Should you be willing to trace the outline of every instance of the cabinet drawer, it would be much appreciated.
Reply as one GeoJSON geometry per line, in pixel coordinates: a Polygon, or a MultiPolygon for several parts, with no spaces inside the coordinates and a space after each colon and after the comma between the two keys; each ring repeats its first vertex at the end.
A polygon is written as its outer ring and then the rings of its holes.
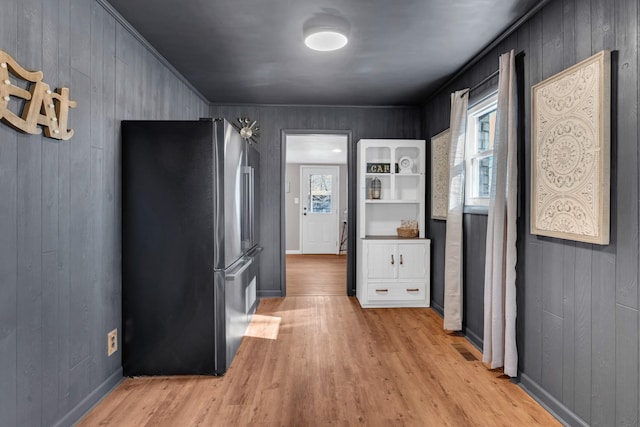
{"type": "Polygon", "coordinates": [[[374,283],[368,283],[368,299],[371,301],[382,301],[386,300],[399,301],[425,300],[425,291],[426,285],[423,283],[406,283],[402,284],[374,283]]]}

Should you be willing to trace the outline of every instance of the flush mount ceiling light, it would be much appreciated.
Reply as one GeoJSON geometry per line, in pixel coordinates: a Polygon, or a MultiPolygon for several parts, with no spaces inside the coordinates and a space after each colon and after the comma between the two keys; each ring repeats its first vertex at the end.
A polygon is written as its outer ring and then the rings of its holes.
{"type": "Polygon", "coordinates": [[[330,15],[318,16],[311,19],[305,23],[303,32],[305,45],[311,49],[319,51],[332,51],[337,50],[343,47],[348,43],[349,25],[347,21],[339,17],[330,15]]]}
{"type": "Polygon", "coordinates": [[[305,35],[305,42],[306,46],[314,50],[321,51],[330,51],[337,50],[345,46],[348,42],[348,37],[344,34],[335,29],[323,28],[325,29],[316,29],[305,35]]]}

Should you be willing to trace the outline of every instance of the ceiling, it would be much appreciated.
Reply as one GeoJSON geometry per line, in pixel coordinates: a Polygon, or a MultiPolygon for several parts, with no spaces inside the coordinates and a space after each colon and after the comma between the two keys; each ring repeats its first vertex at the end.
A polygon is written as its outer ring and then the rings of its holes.
{"type": "Polygon", "coordinates": [[[347,164],[347,135],[321,134],[295,134],[286,136],[286,162],[302,164],[306,163],[311,164],[347,164]]]}
{"type": "Polygon", "coordinates": [[[110,4],[212,103],[227,104],[381,105],[418,105],[449,76],[461,67],[519,18],[538,4],[539,0],[269,0],[109,0],[110,4]],[[339,16],[350,24],[350,41],[343,50],[332,52],[318,52],[308,49],[303,42],[303,25],[310,19],[316,19],[321,15],[339,16]]]}

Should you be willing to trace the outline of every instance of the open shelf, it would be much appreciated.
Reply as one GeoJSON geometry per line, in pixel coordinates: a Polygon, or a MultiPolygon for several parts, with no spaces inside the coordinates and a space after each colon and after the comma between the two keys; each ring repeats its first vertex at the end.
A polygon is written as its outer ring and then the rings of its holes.
{"type": "Polygon", "coordinates": [[[425,142],[421,140],[408,140],[370,139],[360,141],[358,156],[359,172],[359,201],[361,214],[359,216],[358,234],[361,238],[366,235],[383,235],[396,236],[396,228],[400,226],[402,220],[417,220],[420,236],[425,237],[425,205],[424,201],[426,181],[425,142]],[[372,198],[371,184],[374,179],[380,180],[380,198],[376,199],[372,198]]]}
{"type": "Polygon", "coordinates": [[[417,237],[402,237],[395,235],[368,235],[361,239],[366,240],[426,240],[425,238],[417,237]]]}
{"type": "Polygon", "coordinates": [[[421,203],[420,201],[416,200],[395,200],[373,199],[367,199],[366,198],[365,203],[370,204],[368,203],[377,204],[417,204],[421,203]]]}
{"type": "MultiPolygon", "coordinates": [[[[361,236],[372,235],[397,235],[396,228],[400,226],[401,220],[406,219],[419,219],[421,210],[421,203],[417,202],[413,203],[405,201],[367,201],[364,206],[364,215],[366,220],[361,229],[361,236]]],[[[419,221],[420,227],[424,227],[424,223],[419,221]]]]}

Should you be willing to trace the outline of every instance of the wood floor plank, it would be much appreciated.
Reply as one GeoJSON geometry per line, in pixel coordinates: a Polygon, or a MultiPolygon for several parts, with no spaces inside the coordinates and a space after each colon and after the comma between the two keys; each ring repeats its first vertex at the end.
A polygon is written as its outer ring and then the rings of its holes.
{"type": "Polygon", "coordinates": [[[347,267],[345,255],[286,255],[286,278],[287,296],[332,295],[346,295],[346,277],[347,267]]]}
{"type": "Polygon", "coordinates": [[[343,296],[298,296],[263,300],[230,368],[224,377],[186,377],[128,378],[84,418],[77,426],[284,426],[355,425],[378,426],[400,425],[407,426],[464,426],[561,425],[555,419],[501,372],[487,369],[481,362],[481,354],[462,337],[445,333],[442,329],[442,319],[430,309],[361,309],[356,299],[343,296]],[[475,360],[468,360],[463,353],[475,356],[475,360]]]}

